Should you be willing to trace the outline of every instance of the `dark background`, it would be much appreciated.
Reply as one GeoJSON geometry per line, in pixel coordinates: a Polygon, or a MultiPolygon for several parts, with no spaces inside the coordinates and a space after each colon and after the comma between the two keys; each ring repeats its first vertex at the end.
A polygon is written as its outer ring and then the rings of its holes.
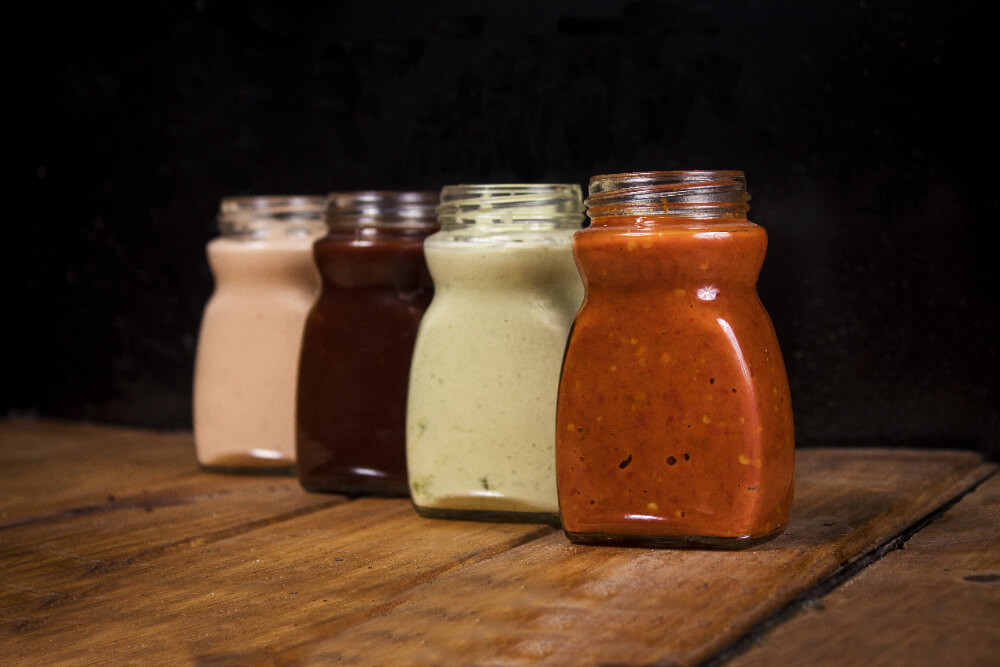
{"type": "Polygon", "coordinates": [[[549,181],[586,183],[592,174],[645,169],[744,169],[753,198],[750,218],[766,227],[772,240],[759,289],[775,323],[789,370],[799,444],[872,444],[974,448],[998,454],[1000,375],[994,246],[985,239],[999,221],[993,170],[996,110],[984,101],[996,87],[995,44],[987,2],[498,2],[491,5],[359,2],[201,2],[62,7],[38,3],[27,18],[8,27],[31,47],[9,58],[8,105],[19,121],[6,126],[16,164],[15,195],[26,213],[7,220],[6,278],[3,407],[7,414],[49,416],[160,427],[189,427],[193,361],[200,315],[213,283],[203,255],[220,197],[239,194],[312,193],[361,188],[434,188],[457,182],[549,181]]]}

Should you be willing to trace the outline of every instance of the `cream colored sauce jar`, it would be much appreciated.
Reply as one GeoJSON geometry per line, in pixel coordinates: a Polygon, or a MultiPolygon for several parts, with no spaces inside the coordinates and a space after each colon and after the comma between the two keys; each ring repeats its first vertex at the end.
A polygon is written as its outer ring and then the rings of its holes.
{"type": "Polygon", "coordinates": [[[407,416],[407,462],[410,490],[417,513],[426,517],[558,523],[554,447],[557,392],[562,359],[572,320],[582,301],[583,286],[572,255],[571,240],[584,218],[580,189],[573,185],[485,185],[445,187],[438,213],[442,229],[425,240],[425,253],[436,292],[420,326],[411,369],[407,416]]]}
{"type": "Polygon", "coordinates": [[[305,319],[319,292],[319,277],[312,256],[312,243],[326,230],[323,221],[324,197],[244,197],[223,199],[219,217],[220,237],[208,243],[207,255],[217,285],[205,309],[198,340],[194,386],[194,432],[198,461],[203,469],[250,472],[293,472],[295,460],[295,403],[299,352],[305,319]]]}

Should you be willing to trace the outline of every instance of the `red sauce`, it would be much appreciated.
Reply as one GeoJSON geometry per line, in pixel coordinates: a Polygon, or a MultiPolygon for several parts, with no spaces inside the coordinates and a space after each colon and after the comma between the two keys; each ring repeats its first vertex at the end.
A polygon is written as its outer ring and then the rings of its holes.
{"type": "Polygon", "coordinates": [[[595,216],[592,226],[576,234],[573,248],[587,287],[587,297],[575,321],[564,364],[557,415],[557,471],[561,516],[569,538],[581,542],[630,542],[654,545],[741,547],[774,536],[787,525],[793,490],[794,438],[788,382],[772,324],[757,295],[755,284],[766,250],[766,231],[745,220],[679,218],[675,216],[595,216]]]}

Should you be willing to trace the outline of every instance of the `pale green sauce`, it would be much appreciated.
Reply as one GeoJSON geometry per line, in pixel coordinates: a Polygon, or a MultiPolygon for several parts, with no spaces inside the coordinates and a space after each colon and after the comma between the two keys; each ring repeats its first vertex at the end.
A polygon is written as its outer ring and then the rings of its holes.
{"type": "Polygon", "coordinates": [[[430,236],[424,248],[435,285],[435,296],[421,323],[411,369],[407,423],[407,461],[411,493],[417,506],[446,509],[522,512],[557,512],[554,442],[557,392],[562,359],[571,324],[583,298],[583,286],[571,252],[571,229],[505,238],[503,242],[454,243],[430,236]]]}

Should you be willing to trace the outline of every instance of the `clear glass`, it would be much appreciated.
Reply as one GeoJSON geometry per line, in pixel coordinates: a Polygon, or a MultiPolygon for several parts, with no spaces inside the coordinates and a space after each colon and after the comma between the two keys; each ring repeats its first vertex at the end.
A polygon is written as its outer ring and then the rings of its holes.
{"type": "Polygon", "coordinates": [[[577,315],[567,351],[560,388],[556,448],[559,497],[564,530],[573,542],[688,547],[743,548],[774,537],[787,526],[794,481],[794,436],[787,376],[772,324],[756,293],[756,282],[767,247],[765,230],[745,219],[749,200],[741,171],[647,172],[593,177],[587,205],[592,225],[575,236],[574,251],[588,290],[585,304],[577,315]]]}
{"type": "Polygon", "coordinates": [[[216,285],[205,309],[198,340],[194,384],[194,432],[198,461],[203,469],[234,472],[292,473],[295,460],[294,403],[299,349],[305,317],[318,292],[319,279],[311,257],[312,242],[322,233],[325,198],[309,196],[230,197],[222,200],[218,222],[221,236],[208,243],[207,252],[216,285]]]}
{"type": "Polygon", "coordinates": [[[573,184],[485,184],[481,185],[455,185],[443,187],[438,214],[442,229],[451,231],[472,241],[489,239],[492,234],[510,232],[518,234],[535,229],[579,229],[583,220],[584,210],[580,186],[573,184]]]}
{"type": "Polygon", "coordinates": [[[410,363],[417,327],[434,291],[423,253],[423,239],[437,229],[438,192],[402,191],[331,192],[326,217],[329,233],[314,245],[315,260],[322,278],[322,291],[306,322],[301,353],[297,409],[298,478],[305,489],[312,491],[397,496],[407,496],[404,423],[410,363]]]}
{"type": "Polygon", "coordinates": [[[439,195],[434,191],[349,191],[329,193],[327,201],[326,222],[330,235],[345,235],[357,237],[380,236],[404,236],[410,234],[422,237],[438,229],[437,210],[439,195]]]}
{"type": "Polygon", "coordinates": [[[325,231],[324,214],[327,199],[317,196],[246,196],[225,198],[221,201],[218,222],[220,234],[225,237],[251,239],[304,236],[313,237],[325,231]]]}
{"type": "Polygon", "coordinates": [[[572,319],[582,300],[583,286],[572,257],[571,238],[584,219],[579,186],[558,184],[452,185],[443,189],[439,213],[442,229],[424,242],[436,294],[420,326],[411,369],[407,416],[407,461],[410,491],[416,511],[424,517],[559,524],[555,483],[554,458],[555,405],[561,362],[572,319]]]}

